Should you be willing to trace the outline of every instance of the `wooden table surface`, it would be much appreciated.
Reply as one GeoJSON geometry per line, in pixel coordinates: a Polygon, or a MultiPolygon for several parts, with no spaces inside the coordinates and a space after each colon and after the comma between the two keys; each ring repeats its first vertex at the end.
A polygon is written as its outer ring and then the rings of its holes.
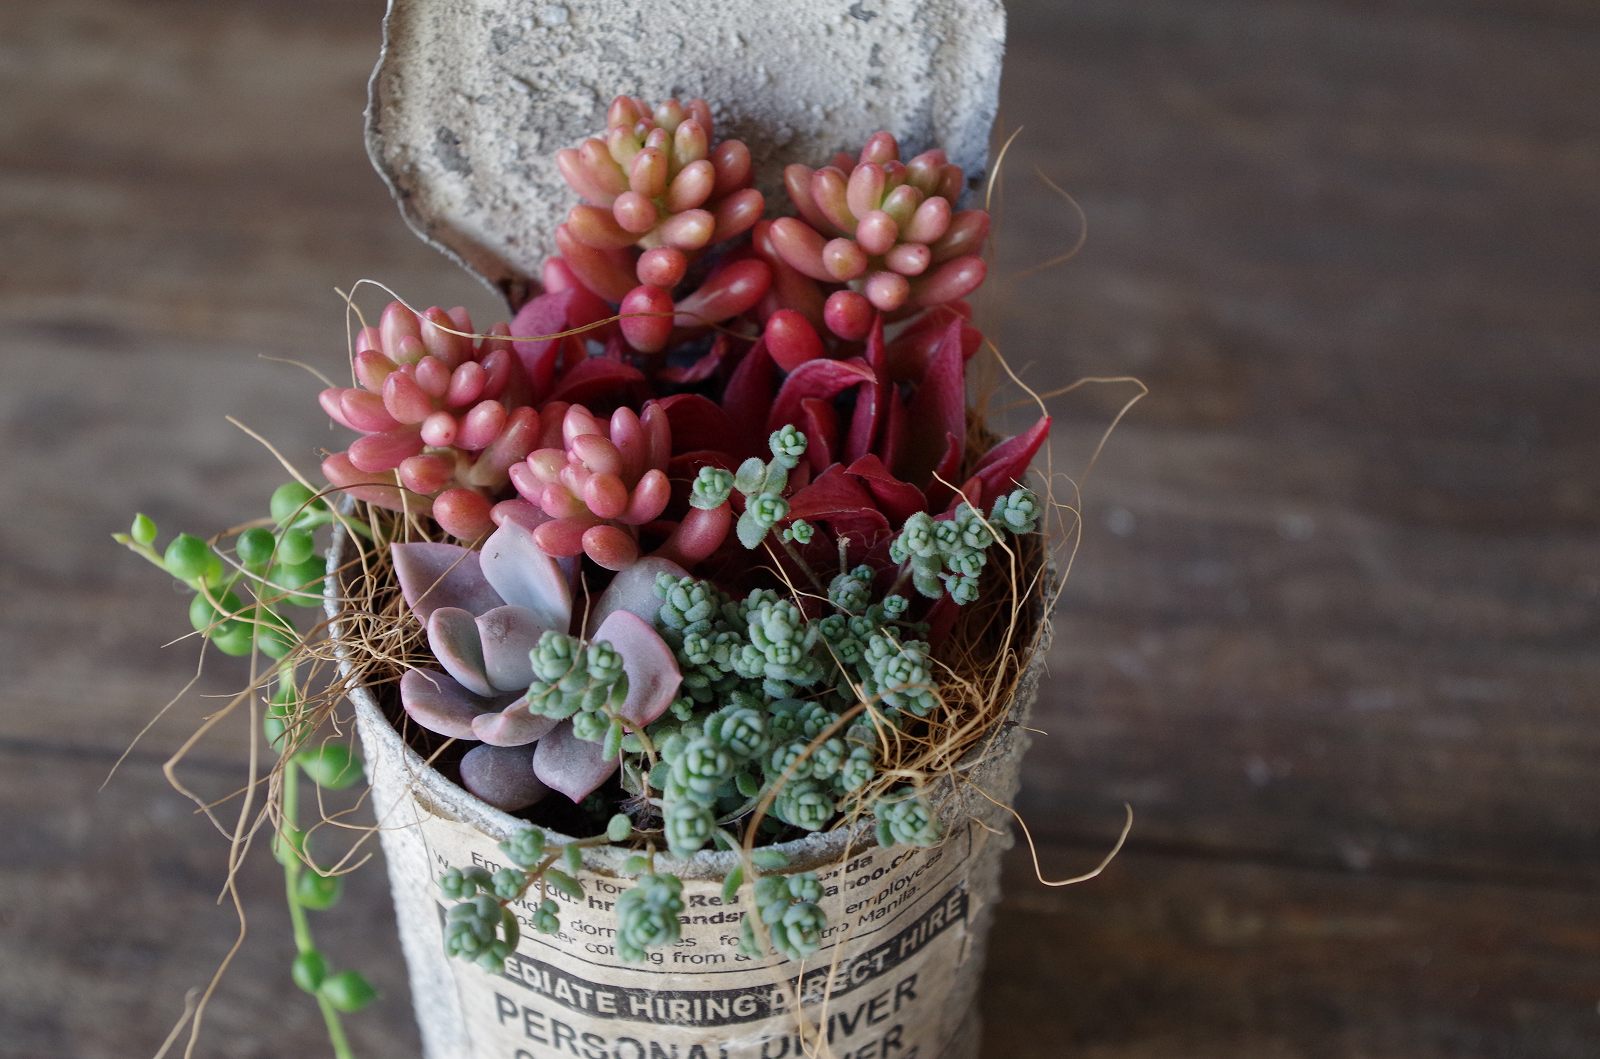
{"type": "MultiPolygon", "coordinates": [[[[1139,375],[1153,390],[1116,434],[1088,484],[1086,536],[1062,610],[1021,803],[1049,875],[1077,873],[1101,857],[1130,802],[1138,818],[1128,849],[1097,882],[1046,890],[1014,850],[984,998],[989,1057],[1580,1057],[1600,1055],[1600,413],[1600,10],[1589,0],[1424,0],[1388,6],[1331,0],[1038,0],[1014,4],[1003,121],[1026,128],[1009,166],[996,291],[984,307],[1005,349],[1041,390],[1087,375],[1139,375]],[[1021,277],[1074,242],[1077,216],[1032,175],[1035,167],[1071,191],[1090,219],[1087,247],[1067,265],[1021,277]]],[[[0,1055],[38,1059],[148,1056],[232,940],[232,912],[215,904],[226,845],[162,780],[159,764],[216,701],[191,697],[154,728],[103,792],[108,767],[191,669],[182,604],[161,575],[117,551],[107,537],[138,507],[168,527],[211,530],[259,507],[280,473],[223,415],[238,414],[307,465],[328,432],[308,375],[260,357],[294,357],[337,371],[344,325],[333,287],[374,276],[410,297],[495,315],[492,298],[409,235],[363,156],[360,115],[381,5],[200,0],[50,0],[0,9],[0,346],[4,351],[4,634],[0,638],[0,1055]]],[[[212,1007],[201,1056],[272,1057],[326,1054],[316,1012],[287,981],[290,947],[274,863],[260,856],[242,870],[252,934],[212,1007]]],[[[414,1056],[417,1046],[380,871],[360,875],[326,946],[381,984],[385,1001],[350,1025],[362,1056],[414,1056]]],[[[1058,400],[1057,462],[1079,468],[1127,389],[1101,388],[1058,400]]],[[[240,778],[242,728],[233,725],[198,750],[186,776],[220,797],[240,778]]],[[[202,687],[219,693],[240,678],[218,666],[202,687]]]]}

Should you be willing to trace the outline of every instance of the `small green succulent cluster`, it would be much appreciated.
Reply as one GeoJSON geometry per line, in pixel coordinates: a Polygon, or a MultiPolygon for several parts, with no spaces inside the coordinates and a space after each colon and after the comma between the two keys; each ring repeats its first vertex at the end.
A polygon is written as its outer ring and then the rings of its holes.
{"type": "Polygon", "coordinates": [[[740,947],[749,955],[762,955],[753,919],[758,916],[774,951],[796,962],[807,958],[819,949],[828,922],[821,905],[823,889],[814,872],[759,877],[754,886],[755,915],[747,914],[743,920],[740,947]]]}
{"type": "Polygon", "coordinates": [[[972,603],[978,596],[980,576],[988,561],[987,549],[1007,535],[1023,535],[1035,532],[1040,514],[1039,500],[1031,490],[1020,488],[997,499],[987,519],[969,503],[962,502],[949,519],[936,520],[923,511],[909,516],[901,532],[889,543],[890,560],[905,566],[918,593],[935,600],[946,594],[957,604],[972,603]]]}
{"type": "Polygon", "coordinates": [[[534,676],[526,697],[528,709],[534,714],[558,720],[572,719],[573,733],[584,740],[603,744],[605,756],[614,758],[622,749],[625,727],[616,709],[626,696],[628,685],[621,654],[609,641],[590,642],[554,630],[544,632],[530,655],[534,676]]]}
{"type": "Polygon", "coordinates": [[[936,845],[942,837],[942,830],[937,816],[922,796],[914,791],[902,790],[886,795],[875,802],[874,807],[876,837],[881,846],[907,845],[927,847],[936,845]]]}
{"type": "Polygon", "coordinates": [[[808,618],[793,601],[761,588],[736,601],[708,582],[663,574],[657,581],[660,631],[677,656],[683,675],[683,697],[648,733],[660,756],[651,768],[639,761],[635,773],[644,777],[639,794],[659,792],[667,844],[674,854],[690,855],[711,840],[720,820],[743,816],[766,791],[774,791],[770,813],[777,822],[812,832],[826,827],[876,775],[877,724],[892,724],[901,710],[921,716],[937,701],[920,626],[905,620],[909,601],[895,594],[873,602],[874,571],[862,565],[834,577],[828,595],[834,611],[823,618],[808,618]],[[865,695],[879,706],[846,723],[843,713],[865,695]]]}
{"type": "Polygon", "coordinates": [[[624,959],[636,962],[645,959],[647,948],[671,945],[679,940],[681,928],[680,916],[685,907],[681,896],[682,884],[681,879],[669,874],[648,873],[639,877],[633,887],[619,898],[616,907],[618,916],[617,951],[624,959]]]}
{"type": "Polygon", "coordinates": [[[560,906],[549,894],[550,889],[577,900],[585,894],[577,877],[582,866],[582,848],[605,843],[627,841],[633,830],[628,816],[618,813],[611,818],[605,834],[555,847],[548,842],[544,831],[534,826],[523,828],[498,846],[511,864],[492,872],[481,866],[447,869],[437,881],[446,899],[456,902],[446,914],[445,947],[450,955],[475,962],[489,971],[498,971],[520,940],[521,926],[511,906],[537,888],[538,900],[530,905],[533,925],[540,933],[555,934],[560,930],[560,906]]]}
{"type": "MultiPolygon", "coordinates": [[[[771,459],[766,461],[751,456],[734,472],[714,467],[702,467],[691,486],[690,503],[697,508],[708,510],[722,507],[736,490],[744,498],[744,506],[734,528],[738,539],[748,550],[758,547],[772,529],[788,518],[789,504],[784,494],[788,487],[789,475],[805,454],[807,443],[805,435],[791,424],[771,433],[768,441],[771,459]]],[[[782,540],[805,543],[811,539],[813,528],[802,520],[796,520],[781,530],[782,540]]]]}

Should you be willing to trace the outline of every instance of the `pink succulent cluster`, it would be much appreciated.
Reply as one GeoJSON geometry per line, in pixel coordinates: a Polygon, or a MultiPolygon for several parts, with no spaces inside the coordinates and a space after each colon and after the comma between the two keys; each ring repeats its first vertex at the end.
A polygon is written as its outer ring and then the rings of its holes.
{"type": "Polygon", "coordinates": [[[667,347],[676,329],[703,327],[742,314],[759,302],[771,281],[770,270],[757,259],[730,260],[707,276],[696,290],[680,298],[674,296],[696,258],[708,248],[745,234],[762,215],[765,199],[751,184],[753,163],[747,146],[737,139],[713,143],[713,122],[709,107],[702,98],[683,104],[671,99],[652,109],[642,100],[620,95],[608,110],[606,132],[557,153],[557,165],[568,184],[587,201],[574,207],[555,237],[564,262],[585,286],[622,310],[621,332],[633,350],[656,354],[667,347]]]}
{"type": "MultiPolygon", "coordinates": [[[[617,571],[631,566],[640,559],[640,531],[653,523],[666,530],[663,520],[673,493],[666,471],[672,450],[670,427],[663,407],[650,401],[638,415],[628,407],[617,408],[606,422],[581,405],[547,405],[543,411],[545,427],[538,447],[510,470],[510,480],[528,507],[509,506],[500,513],[502,522],[514,516],[532,527],[534,541],[549,556],[565,559],[584,555],[603,568],[617,571]]],[[[689,560],[709,554],[725,539],[732,516],[725,510],[711,512],[694,509],[672,528],[663,554],[689,560]]]]}
{"type": "Polygon", "coordinates": [[[870,138],[855,161],[841,154],[833,164],[816,170],[798,163],[785,168],[785,187],[800,216],[774,220],[765,236],[771,253],[806,278],[826,285],[844,285],[827,297],[823,315],[828,328],[841,337],[855,341],[865,337],[875,310],[890,315],[962,299],[982,284],[987,268],[979,253],[989,230],[989,214],[981,209],[956,210],[964,184],[962,168],[950,163],[942,150],[928,150],[903,163],[896,139],[885,131],[870,138]]]}
{"type": "Polygon", "coordinates": [[[410,508],[432,516],[450,533],[468,540],[491,530],[489,497],[506,486],[510,468],[524,459],[538,438],[538,415],[526,402],[521,369],[504,323],[477,341],[466,310],[430,308],[420,316],[396,301],[385,309],[376,327],[364,327],[357,336],[353,367],[357,386],[328,388],[319,395],[323,409],[337,422],[362,434],[346,451],[327,456],[321,467],[330,483],[362,499],[392,509],[410,508]]]}

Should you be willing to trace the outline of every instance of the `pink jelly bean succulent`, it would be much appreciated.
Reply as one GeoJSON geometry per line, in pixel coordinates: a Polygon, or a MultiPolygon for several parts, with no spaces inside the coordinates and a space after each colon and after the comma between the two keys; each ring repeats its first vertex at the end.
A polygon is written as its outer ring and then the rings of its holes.
{"type": "MultiPolygon", "coordinates": [[[[526,505],[499,511],[500,518],[515,517],[532,527],[533,539],[547,555],[562,558],[584,555],[605,569],[622,570],[635,564],[641,556],[640,535],[644,527],[661,524],[673,494],[667,471],[672,452],[671,429],[664,408],[651,401],[639,413],[621,406],[607,419],[598,418],[582,405],[547,405],[544,411],[545,428],[538,447],[510,470],[510,479],[526,505]]],[[[710,554],[725,539],[732,516],[726,509],[707,511],[695,508],[672,528],[661,553],[690,562],[710,554]]]]}
{"type": "Polygon", "coordinates": [[[665,349],[676,331],[719,323],[748,311],[766,295],[772,272],[762,260],[747,257],[719,263],[690,293],[677,293],[694,263],[709,247],[735,239],[750,229],[762,215],[765,199],[752,186],[752,162],[749,150],[740,140],[713,141],[713,117],[704,99],[666,101],[651,109],[643,100],[619,95],[608,110],[606,132],[557,153],[557,164],[566,182],[586,201],[574,206],[555,236],[563,261],[588,289],[620,308],[620,330],[630,347],[642,353],[657,353],[665,349]]]}
{"type": "Polygon", "coordinates": [[[387,305],[376,327],[364,327],[357,336],[353,367],[357,386],[328,388],[319,395],[323,409],[338,423],[362,434],[347,450],[328,456],[321,466],[330,483],[359,498],[392,509],[408,508],[432,515],[448,533],[470,540],[492,529],[490,495],[506,486],[510,467],[525,458],[538,438],[539,415],[527,405],[521,369],[504,323],[483,339],[467,338],[474,330],[465,310],[429,309],[420,316],[396,301],[387,305]]]}
{"type": "Polygon", "coordinates": [[[841,154],[834,164],[817,169],[795,163],[785,168],[785,187],[800,217],[773,220],[767,239],[772,250],[786,265],[815,282],[842,287],[827,296],[823,318],[836,335],[853,340],[863,339],[871,323],[872,310],[889,313],[941,304],[965,297],[982,283],[987,269],[979,253],[989,230],[989,214],[981,209],[956,210],[964,185],[962,169],[950,163],[942,150],[932,149],[902,163],[898,144],[891,134],[881,131],[870,138],[855,161],[841,154]]]}

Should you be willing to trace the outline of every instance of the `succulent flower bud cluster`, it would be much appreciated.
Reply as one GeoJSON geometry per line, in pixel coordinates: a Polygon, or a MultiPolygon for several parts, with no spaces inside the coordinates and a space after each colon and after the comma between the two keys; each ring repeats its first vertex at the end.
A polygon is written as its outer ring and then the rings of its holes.
{"type": "Polygon", "coordinates": [[[830,295],[823,315],[830,329],[843,338],[863,338],[873,310],[888,313],[946,303],[965,297],[981,284],[987,271],[980,252],[990,226],[986,210],[954,208],[964,188],[962,169],[950,163],[942,150],[932,149],[902,163],[897,140],[885,131],[870,138],[855,161],[841,155],[836,164],[817,169],[794,163],[784,171],[786,189],[800,217],[773,220],[767,237],[771,247],[785,264],[812,280],[829,285],[848,285],[830,295]]]}
{"type": "Polygon", "coordinates": [[[489,497],[506,485],[510,467],[525,458],[538,436],[539,418],[522,393],[520,368],[505,324],[498,325],[488,337],[474,341],[472,323],[464,310],[429,309],[419,316],[397,301],[386,306],[378,325],[358,332],[353,365],[357,386],[326,388],[319,397],[323,408],[336,422],[363,435],[343,452],[328,456],[321,466],[330,483],[359,498],[392,509],[423,508],[454,536],[471,540],[491,530],[489,497]]]}

